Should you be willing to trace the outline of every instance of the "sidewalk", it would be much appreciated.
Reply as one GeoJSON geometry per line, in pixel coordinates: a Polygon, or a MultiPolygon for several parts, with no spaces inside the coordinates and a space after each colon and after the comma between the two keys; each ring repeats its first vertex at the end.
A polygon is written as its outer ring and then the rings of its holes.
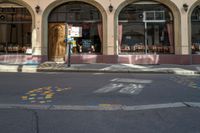
{"type": "Polygon", "coordinates": [[[67,64],[56,63],[52,62],[47,62],[37,65],[30,65],[4,64],[0,64],[0,72],[88,72],[107,73],[154,73],[159,74],[157,73],[164,74],[172,74],[191,75],[195,75],[200,74],[200,65],[175,65],[171,64],[153,65],[143,65],[123,64],[71,64],[71,68],[70,66],[69,68],[67,64]]]}

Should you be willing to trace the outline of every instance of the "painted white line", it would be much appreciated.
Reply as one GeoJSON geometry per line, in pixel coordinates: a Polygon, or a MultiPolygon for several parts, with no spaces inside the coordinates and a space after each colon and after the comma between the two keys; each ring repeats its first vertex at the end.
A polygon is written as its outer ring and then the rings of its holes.
{"type": "Polygon", "coordinates": [[[96,93],[106,93],[114,91],[116,91],[124,86],[123,84],[119,83],[113,83],[109,84],[93,92],[96,93]]]}
{"type": "Polygon", "coordinates": [[[199,107],[200,109],[200,103],[194,102],[183,102],[186,104],[192,107],[199,107]]]}
{"type": "Polygon", "coordinates": [[[110,80],[113,82],[119,82],[132,83],[136,83],[145,84],[152,83],[152,80],[147,80],[139,79],[135,79],[121,78],[117,78],[110,80]]]}
{"type": "Polygon", "coordinates": [[[116,83],[113,83],[109,84],[93,92],[96,93],[102,93],[117,92],[118,90],[118,93],[127,94],[132,94],[130,95],[134,94],[138,94],[143,90],[141,89],[145,87],[144,86],[140,84],[128,84],[116,83]]]}
{"type": "Polygon", "coordinates": [[[50,108],[50,106],[48,105],[38,105],[24,104],[0,104],[0,109],[16,109],[14,108],[23,109],[33,109],[46,110],[50,108]]]}
{"type": "Polygon", "coordinates": [[[130,84],[124,87],[120,90],[119,89],[119,93],[128,94],[138,94],[143,90],[141,89],[145,87],[144,86],[140,84],[130,84]]]}
{"type": "Polygon", "coordinates": [[[84,105],[40,105],[22,104],[0,104],[0,109],[25,109],[42,110],[63,110],[70,111],[68,110],[80,111],[91,111],[89,110],[98,111],[102,111],[100,110],[107,111],[119,111],[117,110],[125,111],[129,111],[146,110],[162,109],[167,108],[174,108],[187,107],[187,105],[185,103],[187,103],[192,106],[193,104],[195,108],[196,107],[200,107],[200,103],[191,103],[187,102],[183,103],[179,102],[175,102],[177,103],[171,103],[159,104],[141,105],[134,106],[118,105],[106,104],[106,106],[101,105],[101,104],[96,106],[84,105]]]}
{"type": "Polygon", "coordinates": [[[178,102],[176,103],[172,103],[158,104],[145,105],[131,106],[123,106],[123,110],[129,111],[142,110],[158,109],[169,108],[174,108],[183,107],[187,106],[182,103],[178,102]]]}
{"type": "Polygon", "coordinates": [[[106,73],[104,73],[93,73],[93,75],[102,75],[106,73]]]}
{"type": "Polygon", "coordinates": [[[53,110],[69,110],[84,111],[91,111],[89,110],[96,111],[111,111],[120,110],[122,109],[121,105],[117,105],[111,106],[113,105],[107,106],[89,106],[75,105],[69,105],[65,106],[61,105],[56,105],[52,108],[50,109],[53,110]]]}

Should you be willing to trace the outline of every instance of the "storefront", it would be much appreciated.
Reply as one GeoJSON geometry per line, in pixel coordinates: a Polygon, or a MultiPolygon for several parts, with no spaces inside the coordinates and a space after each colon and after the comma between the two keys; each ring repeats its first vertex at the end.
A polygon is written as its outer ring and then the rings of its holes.
{"type": "Polygon", "coordinates": [[[72,43],[71,52],[71,63],[117,63],[140,64],[200,64],[200,21],[199,16],[200,12],[199,1],[195,0],[187,0],[179,2],[176,0],[113,0],[106,1],[102,0],[55,0],[48,1],[38,0],[34,1],[26,0],[0,0],[0,62],[18,63],[37,62],[51,61],[68,63],[67,51],[68,53],[66,41],[72,43]]]}
{"type": "Polygon", "coordinates": [[[36,42],[39,44],[36,39],[37,34],[35,28],[35,17],[34,12],[30,5],[24,1],[18,0],[12,1],[14,0],[0,0],[0,63],[17,64],[37,64],[41,62],[42,58],[40,55],[33,55],[36,50],[35,46],[36,42]]]}
{"type": "Polygon", "coordinates": [[[192,54],[200,54],[200,6],[198,6],[193,10],[191,18],[191,26],[192,24],[191,29],[192,35],[191,33],[192,37],[192,44],[191,48],[192,54]]]}
{"type": "Polygon", "coordinates": [[[18,4],[12,3],[0,3],[0,48],[0,53],[1,55],[14,54],[26,54],[27,50],[27,49],[31,49],[32,45],[31,47],[32,20],[31,14],[29,12],[26,8],[18,4]]]}
{"type": "Polygon", "coordinates": [[[70,38],[72,42],[72,49],[71,54],[73,55],[88,54],[101,54],[102,52],[102,38],[103,40],[102,31],[102,17],[100,12],[97,8],[92,5],[82,2],[68,2],[61,5],[60,5],[52,10],[48,18],[48,56],[49,60],[54,61],[63,61],[65,60],[65,56],[67,52],[66,49],[67,48],[66,43],[64,40],[70,36],[70,38]]]}
{"type": "Polygon", "coordinates": [[[118,37],[119,53],[122,54],[174,54],[174,42],[173,15],[171,11],[165,6],[159,3],[155,2],[136,2],[128,5],[122,9],[119,15],[118,26],[119,30],[118,37]]]}

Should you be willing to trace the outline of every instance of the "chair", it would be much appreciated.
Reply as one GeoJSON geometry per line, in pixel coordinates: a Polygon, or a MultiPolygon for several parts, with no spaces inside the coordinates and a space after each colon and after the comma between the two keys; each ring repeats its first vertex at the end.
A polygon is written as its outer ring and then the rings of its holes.
{"type": "Polygon", "coordinates": [[[157,47],[157,51],[160,53],[164,52],[163,51],[163,46],[162,45],[158,45],[157,47]]]}
{"type": "Polygon", "coordinates": [[[144,52],[145,51],[145,47],[144,44],[139,44],[137,48],[138,50],[138,52],[144,52]]]}
{"type": "Polygon", "coordinates": [[[2,45],[0,45],[0,51],[4,51],[4,46],[2,45]]]}
{"type": "Polygon", "coordinates": [[[169,46],[163,46],[163,52],[165,53],[169,53],[170,51],[170,50],[169,46]]]}
{"type": "Polygon", "coordinates": [[[121,51],[124,52],[129,52],[130,51],[130,47],[127,45],[122,45],[121,51]]]}

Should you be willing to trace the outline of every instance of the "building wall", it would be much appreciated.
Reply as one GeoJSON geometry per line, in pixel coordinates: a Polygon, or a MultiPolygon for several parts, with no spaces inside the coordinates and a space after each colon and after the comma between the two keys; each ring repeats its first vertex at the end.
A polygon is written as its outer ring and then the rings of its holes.
{"type": "MultiPolygon", "coordinates": [[[[131,0],[127,1],[123,0],[115,0],[111,1],[103,0],[80,0],[78,1],[83,1],[91,4],[95,6],[99,9],[103,16],[103,22],[104,28],[103,32],[104,36],[103,47],[103,55],[110,55],[117,54],[117,48],[116,50],[117,41],[115,41],[117,37],[117,31],[116,33],[117,25],[117,17],[121,9],[127,5],[133,2],[137,2],[139,0],[131,0]],[[111,3],[114,8],[113,10],[110,14],[108,7],[111,3]]],[[[176,50],[175,54],[186,55],[190,53],[189,44],[190,36],[189,32],[185,32],[189,30],[189,20],[187,19],[191,18],[187,15],[191,15],[192,10],[190,8],[194,8],[193,4],[198,4],[197,0],[170,0],[172,1],[166,0],[154,0],[162,3],[170,8],[174,14],[175,22],[174,21],[175,33],[175,44],[176,50]],[[189,6],[189,11],[185,12],[183,8],[183,3],[187,3],[189,6]]],[[[47,55],[47,18],[51,10],[57,6],[61,4],[67,2],[72,1],[74,0],[50,0],[46,1],[40,0],[34,1],[24,0],[27,4],[31,6],[32,10],[36,10],[33,8],[37,5],[39,5],[41,9],[39,13],[35,13],[35,26],[37,33],[37,46],[35,46],[35,49],[37,49],[34,54],[43,55],[47,55]]]]}
{"type": "MultiPolygon", "coordinates": [[[[63,3],[71,1],[82,1],[88,3],[97,7],[102,14],[103,18],[103,55],[118,55],[117,45],[118,45],[117,37],[118,35],[117,28],[118,30],[118,15],[122,8],[131,3],[141,1],[139,0],[15,0],[16,3],[23,5],[29,10],[33,18],[33,34],[32,41],[33,55],[42,56],[47,57],[48,52],[48,15],[54,8],[63,3]],[[40,11],[36,14],[35,8],[38,4],[40,7],[40,11]],[[108,8],[110,4],[113,6],[113,10],[111,13],[108,8]]],[[[194,9],[200,2],[200,1],[196,0],[148,0],[153,1],[159,2],[165,5],[172,11],[174,15],[175,45],[175,55],[189,55],[191,52],[190,48],[191,36],[191,26],[190,17],[194,9]],[[188,7],[188,11],[184,11],[183,4],[187,3],[188,7]]],[[[2,2],[8,1],[13,2],[13,0],[0,0],[2,2]]]]}

